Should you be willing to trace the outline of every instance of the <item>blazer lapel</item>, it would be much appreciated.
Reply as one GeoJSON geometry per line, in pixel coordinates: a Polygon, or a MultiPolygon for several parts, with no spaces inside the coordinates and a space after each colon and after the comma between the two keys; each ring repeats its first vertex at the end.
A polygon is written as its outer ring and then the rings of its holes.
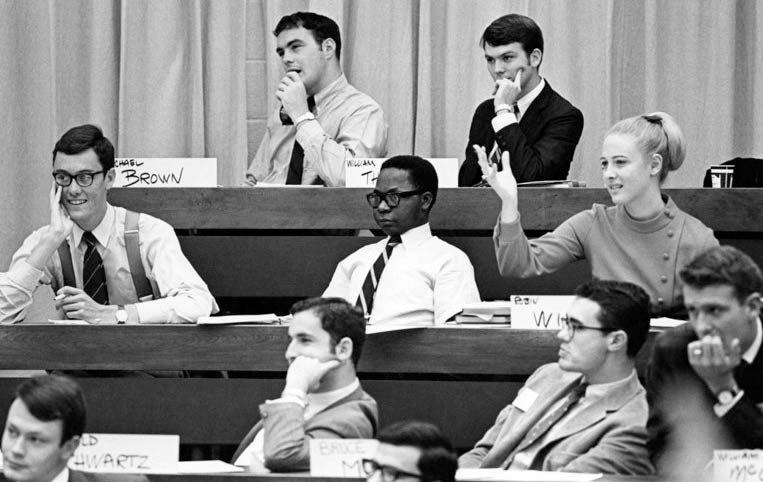
{"type": "Polygon", "coordinates": [[[552,90],[547,80],[545,85],[538,97],[532,102],[525,113],[520,113],[520,117],[519,124],[526,136],[534,138],[543,113],[548,106],[553,91],[552,90]]]}

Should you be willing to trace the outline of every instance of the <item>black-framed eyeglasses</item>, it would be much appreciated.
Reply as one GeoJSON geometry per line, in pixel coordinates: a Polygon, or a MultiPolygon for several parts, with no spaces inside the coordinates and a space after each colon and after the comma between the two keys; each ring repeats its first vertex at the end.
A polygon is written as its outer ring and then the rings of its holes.
{"type": "Polygon", "coordinates": [[[563,317],[560,321],[562,328],[567,330],[568,333],[570,333],[570,340],[575,336],[576,331],[581,330],[593,330],[603,332],[611,332],[616,330],[606,327],[596,327],[584,324],[573,318],[567,317],[563,317]]]}
{"type": "Polygon", "coordinates": [[[384,193],[378,191],[374,191],[366,195],[366,198],[369,204],[373,208],[377,208],[383,199],[389,207],[393,208],[399,205],[401,198],[405,198],[424,193],[424,190],[412,190],[410,191],[401,191],[403,192],[392,191],[384,193]]]}
{"type": "Polygon", "coordinates": [[[380,471],[382,482],[392,482],[403,476],[416,478],[418,479],[422,479],[422,475],[408,472],[389,466],[381,465],[374,460],[368,459],[362,459],[362,467],[367,477],[370,477],[378,471],[380,471]]]}
{"type": "Polygon", "coordinates": [[[102,171],[90,172],[80,172],[75,174],[71,174],[65,171],[56,171],[52,173],[54,179],[57,185],[64,187],[71,185],[72,179],[76,180],[77,184],[82,187],[87,187],[92,185],[95,175],[100,174],[105,174],[107,170],[100,170],[102,171]]]}

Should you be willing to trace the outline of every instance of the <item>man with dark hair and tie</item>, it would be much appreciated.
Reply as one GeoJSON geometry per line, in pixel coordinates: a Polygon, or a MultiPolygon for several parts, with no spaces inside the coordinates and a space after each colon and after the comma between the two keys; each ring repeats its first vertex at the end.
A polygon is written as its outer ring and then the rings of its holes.
{"type": "Polygon", "coordinates": [[[323,184],[333,187],[343,187],[345,182],[345,159],[357,157],[383,157],[386,153],[387,127],[382,110],[375,101],[349,84],[341,68],[340,59],[342,45],[339,28],[331,18],[309,12],[297,12],[280,19],[274,31],[277,44],[276,51],[286,71],[275,94],[280,104],[269,120],[266,132],[246,174],[246,184],[323,184]]]}
{"type": "Polygon", "coordinates": [[[147,214],[138,214],[108,204],[107,193],[115,181],[114,147],[98,127],[89,124],[71,128],[58,140],[53,151],[53,180],[49,196],[50,210],[50,223],[29,235],[13,257],[8,272],[0,274],[0,323],[19,322],[24,319],[36,288],[41,285],[50,285],[56,294],[56,307],[60,318],[82,320],[92,324],[151,323],[195,323],[197,319],[218,310],[216,303],[205,284],[183,254],[173,228],[168,224],[147,214]]]}
{"type": "Polygon", "coordinates": [[[323,296],[338,296],[361,307],[372,324],[399,324],[415,326],[429,326],[443,323],[462,310],[465,304],[480,301],[471,263],[464,252],[432,235],[428,221],[429,214],[437,198],[438,180],[436,172],[431,163],[417,156],[402,155],[390,158],[383,163],[373,192],[366,196],[376,222],[387,237],[381,241],[363,247],[340,262],[323,296]]]}
{"type": "Polygon", "coordinates": [[[566,179],[583,127],[583,114],[555,91],[539,73],[544,53],[544,41],[541,29],[531,18],[517,14],[507,14],[493,21],[485,30],[480,41],[491,77],[495,82],[493,97],[480,104],[474,113],[466,149],[466,158],[459,171],[459,186],[473,186],[481,181],[482,176],[474,146],[480,146],[490,153],[489,158],[500,163],[502,151],[509,151],[510,168],[518,182],[566,179]]]}
{"type": "Polygon", "coordinates": [[[627,282],[593,280],[578,287],[558,335],[561,342],[558,362],[542,366],[529,378],[512,403],[500,412],[495,423],[471,451],[461,456],[459,467],[503,468],[510,470],[536,470],[636,475],[653,474],[646,447],[646,425],[648,410],[645,391],[639,382],[635,368],[635,357],[648,336],[650,320],[648,295],[642,288],[627,282]]]}
{"type": "Polygon", "coordinates": [[[760,318],[763,276],[759,267],[748,255],[731,246],[718,246],[705,251],[686,265],[679,273],[682,282],[683,300],[689,315],[689,322],[664,333],[656,340],[646,378],[651,410],[648,426],[650,453],[659,472],[683,472],[694,467],[701,470],[712,461],[714,449],[763,449],[763,358],[762,354],[763,330],[760,318]]]}

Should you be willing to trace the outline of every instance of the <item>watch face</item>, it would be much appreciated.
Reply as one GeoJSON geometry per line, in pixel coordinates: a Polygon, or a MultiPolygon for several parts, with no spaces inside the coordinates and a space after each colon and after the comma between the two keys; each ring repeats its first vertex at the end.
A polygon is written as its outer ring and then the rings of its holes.
{"type": "Polygon", "coordinates": [[[119,324],[120,323],[124,323],[127,321],[128,315],[125,309],[121,308],[117,310],[116,314],[116,318],[119,324]]]}
{"type": "Polygon", "coordinates": [[[722,391],[718,394],[718,401],[722,404],[727,404],[731,402],[734,398],[734,394],[730,391],[726,390],[722,391]]]}

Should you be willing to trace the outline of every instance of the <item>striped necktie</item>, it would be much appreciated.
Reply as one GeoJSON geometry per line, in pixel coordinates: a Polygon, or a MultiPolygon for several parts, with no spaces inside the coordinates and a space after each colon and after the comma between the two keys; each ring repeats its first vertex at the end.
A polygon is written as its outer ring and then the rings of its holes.
{"type": "Polygon", "coordinates": [[[105,305],[109,303],[108,296],[105,273],[101,256],[96,248],[97,240],[91,232],[84,232],[82,238],[87,244],[83,265],[83,285],[85,293],[93,299],[97,303],[105,305]]]}
{"type": "Polygon", "coordinates": [[[390,236],[384,251],[378,257],[369,271],[364,281],[361,292],[355,305],[362,309],[367,316],[371,314],[375,292],[384,269],[390,257],[395,246],[401,243],[401,239],[399,235],[390,236]]]}

